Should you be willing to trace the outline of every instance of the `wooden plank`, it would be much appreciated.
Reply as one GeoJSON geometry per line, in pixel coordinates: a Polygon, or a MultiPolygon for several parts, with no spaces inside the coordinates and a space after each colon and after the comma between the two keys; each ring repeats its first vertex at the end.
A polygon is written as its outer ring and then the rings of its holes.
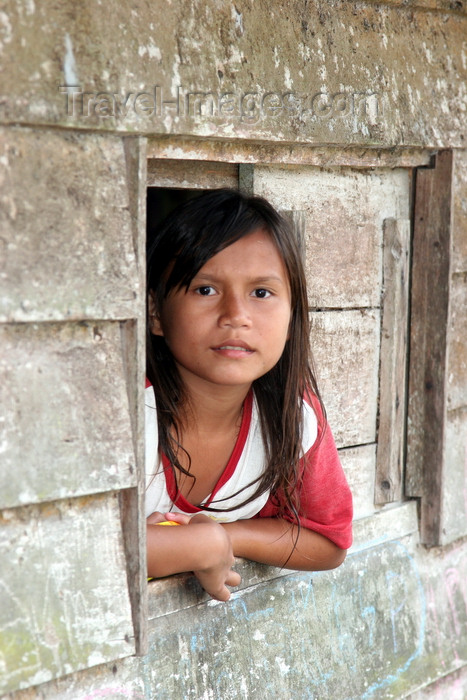
{"type": "Polygon", "coordinates": [[[145,496],[144,412],[145,358],[146,326],[145,311],[146,276],[146,140],[127,139],[125,142],[126,150],[128,188],[130,193],[130,208],[133,225],[133,237],[139,277],[138,287],[141,291],[140,306],[142,312],[139,318],[120,323],[123,366],[127,391],[136,466],[136,487],[122,490],[119,495],[122,528],[127,570],[128,587],[131,601],[136,654],[141,655],[147,653],[147,586],[145,496]]]}
{"type": "Polygon", "coordinates": [[[446,411],[443,477],[443,489],[441,515],[441,543],[446,544],[467,534],[467,274],[458,273],[451,276],[449,307],[449,318],[447,340],[446,401],[447,413],[446,411]]]}
{"type": "Polygon", "coordinates": [[[2,185],[2,206],[0,210],[0,228],[3,232],[0,254],[0,322],[32,322],[36,321],[131,318],[139,314],[137,299],[140,292],[137,285],[138,276],[133,237],[133,225],[129,204],[129,192],[126,175],[127,167],[123,139],[112,136],[73,134],[61,131],[0,129],[0,181],[2,185]]]}
{"type": "Polygon", "coordinates": [[[440,544],[447,544],[467,534],[467,406],[450,411],[446,413],[443,476],[443,491],[440,495],[441,503],[440,544]]]}
{"type": "Polygon", "coordinates": [[[380,317],[379,310],[361,310],[315,312],[311,314],[312,329],[311,334],[312,347],[317,368],[318,381],[327,410],[328,416],[338,447],[348,447],[376,442],[376,424],[378,389],[379,352],[380,332],[380,317]]]}
{"type": "MultiPolygon", "coordinates": [[[[142,315],[134,322],[129,321],[122,325],[122,337],[123,357],[132,425],[134,448],[137,467],[137,484],[136,489],[121,491],[120,500],[129,589],[132,608],[136,652],[139,656],[147,652],[147,584],[145,500],[144,411],[144,383],[146,371],[146,334],[145,299],[141,298],[142,315]]],[[[135,230],[135,246],[138,263],[139,283],[143,298],[146,294],[146,219],[147,175],[146,140],[132,143],[131,159],[134,166],[126,172],[129,187],[133,186],[133,194],[130,200],[135,230]]]]}
{"type": "Polygon", "coordinates": [[[147,165],[147,186],[152,187],[182,188],[195,189],[216,189],[220,187],[238,188],[238,165],[231,163],[181,160],[175,159],[155,159],[149,158],[147,165]]]}
{"type": "Polygon", "coordinates": [[[354,517],[356,519],[369,516],[375,512],[374,499],[376,448],[375,444],[355,446],[339,450],[339,456],[353,496],[354,517]]]}
{"type": "Polygon", "coordinates": [[[205,160],[232,163],[238,163],[240,168],[245,164],[281,164],[310,165],[318,167],[389,168],[406,168],[429,165],[433,150],[419,147],[393,147],[389,149],[376,149],[365,146],[353,147],[347,143],[345,148],[330,145],[321,146],[298,143],[270,143],[250,142],[228,139],[219,139],[211,140],[194,136],[168,135],[164,137],[148,137],[148,157],[162,159],[205,160]]]}
{"type": "Polygon", "coordinates": [[[383,240],[383,301],[380,360],[379,405],[379,422],[376,467],[375,492],[375,503],[380,504],[400,500],[402,496],[403,467],[405,454],[406,380],[407,354],[409,275],[410,220],[401,220],[389,219],[385,221],[383,240]]]}
{"type": "Polygon", "coordinates": [[[443,674],[439,676],[436,680],[427,679],[426,685],[407,696],[404,700],[465,700],[467,697],[467,666],[465,665],[459,668],[456,663],[452,672],[446,674],[445,663],[443,665],[443,674]]]}
{"type": "Polygon", "coordinates": [[[447,338],[446,398],[447,411],[446,415],[443,476],[443,499],[441,511],[441,541],[444,545],[467,534],[467,208],[466,204],[467,180],[467,151],[454,151],[452,236],[451,251],[452,255],[449,300],[449,313],[447,338]]]}
{"type": "Polygon", "coordinates": [[[381,248],[383,236],[383,223],[386,218],[409,218],[408,176],[406,171],[398,170],[394,171],[364,172],[347,169],[322,170],[307,166],[292,166],[272,167],[257,165],[254,172],[254,192],[269,199],[279,210],[298,210],[306,212],[306,251],[305,266],[308,283],[308,298],[310,307],[318,309],[379,307],[381,295],[381,248]]]}
{"type": "Polygon", "coordinates": [[[448,327],[449,287],[450,281],[452,170],[453,162],[452,151],[440,151],[436,157],[434,167],[417,171],[416,180],[411,298],[411,319],[408,410],[406,495],[421,497],[421,537],[424,544],[435,545],[441,542],[441,505],[444,486],[443,474],[446,409],[446,342],[448,327]]]}
{"type": "Polygon", "coordinates": [[[147,155],[147,140],[143,138],[126,137],[123,142],[126,170],[126,187],[128,194],[128,203],[132,232],[133,246],[137,267],[135,272],[137,279],[140,305],[138,317],[145,318],[146,299],[146,205],[147,155]]]}
{"type": "Polygon", "coordinates": [[[455,150],[453,153],[454,164],[453,183],[453,219],[452,242],[452,250],[451,273],[467,273],[467,149],[464,150],[455,150]]]}
{"type": "Polygon", "coordinates": [[[399,540],[408,535],[418,532],[418,527],[417,504],[415,501],[408,501],[398,506],[382,510],[378,513],[371,516],[355,520],[353,524],[354,542],[350,551],[353,553],[373,547],[392,540],[399,540]]]}
{"type": "Polygon", "coordinates": [[[292,572],[288,575],[234,594],[229,605],[207,604],[195,609],[181,610],[174,615],[159,617],[150,624],[151,645],[144,669],[151,697],[209,697],[233,700],[239,696],[238,689],[243,689],[243,698],[255,698],[260,687],[267,698],[314,698],[338,700],[376,696],[384,682],[383,693],[378,696],[389,698],[389,690],[396,696],[402,668],[410,670],[402,676],[406,688],[417,684],[417,669],[410,668],[412,659],[423,643],[426,615],[424,592],[420,585],[412,552],[400,543],[387,541],[383,547],[374,547],[347,559],[345,565],[332,572],[292,572]],[[345,668],[345,682],[342,682],[341,669],[345,668]]]}
{"type": "MultiPolygon", "coordinates": [[[[356,518],[353,523],[354,531],[354,542],[349,552],[354,554],[383,543],[401,539],[418,531],[417,505],[414,500],[366,517],[356,518]]],[[[200,604],[210,600],[209,596],[204,592],[191,574],[184,574],[149,582],[149,620],[154,621],[159,618],[192,608],[193,614],[200,604]]],[[[260,565],[250,561],[238,558],[234,567],[242,577],[242,582],[235,590],[235,596],[241,591],[253,590],[258,584],[263,584],[291,574],[290,570],[260,565]]]]}
{"type": "Polygon", "coordinates": [[[131,610],[125,573],[125,561],[118,504],[116,494],[107,494],[84,499],[64,500],[56,503],[6,510],[0,515],[0,666],[0,694],[17,689],[39,684],[75,671],[133,654],[134,646],[131,610]]]}
{"type": "Polygon", "coordinates": [[[448,366],[447,377],[447,410],[453,410],[467,406],[467,273],[465,274],[456,274],[451,277],[449,307],[449,319],[447,339],[448,352],[447,357],[448,366]]]}
{"type": "Polygon", "coordinates": [[[144,655],[147,651],[147,575],[146,552],[146,524],[144,503],[145,499],[144,442],[144,393],[145,323],[141,321],[128,321],[121,326],[123,355],[131,418],[134,447],[137,465],[137,481],[136,488],[121,490],[120,495],[120,503],[123,537],[126,555],[128,586],[132,605],[133,623],[137,655],[144,655]]]}
{"type": "Polygon", "coordinates": [[[0,404],[2,408],[2,444],[0,478],[0,507],[9,507],[135,486],[137,482],[130,413],[122,355],[119,323],[83,323],[77,324],[28,324],[0,325],[0,404]]]}

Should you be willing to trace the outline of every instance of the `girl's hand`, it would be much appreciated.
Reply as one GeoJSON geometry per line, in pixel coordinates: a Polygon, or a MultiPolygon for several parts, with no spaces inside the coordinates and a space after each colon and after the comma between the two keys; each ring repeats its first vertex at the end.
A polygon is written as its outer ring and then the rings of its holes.
{"type": "Polygon", "coordinates": [[[230,537],[224,528],[209,517],[201,513],[190,516],[179,513],[154,513],[147,519],[148,575],[157,578],[178,573],[192,571],[208,594],[219,601],[227,601],[231,594],[226,586],[238,586],[241,581],[240,575],[231,569],[234,559],[230,537]],[[185,529],[178,527],[171,528],[155,527],[159,523],[167,520],[189,526],[185,529]]]}
{"type": "Polygon", "coordinates": [[[177,523],[180,525],[187,525],[190,523],[192,516],[181,513],[173,512],[168,512],[164,514],[164,520],[177,523]]]}
{"type": "Polygon", "coordinates": [[[238,586],[241,582],[241,576],[231,568],[234,563],[234,559],[231,541],[229,536],[224,528],[203,513],[191,517],[189,523],[191,527],[203,527],[203,531],[207,532],[206,527],[210,530],[209,535],[208,552],[203,566],[193,572],[204,589],[215,599],[222,601],[229,600],[231,593],[226,586],[238,586]]]}
{"type": "Polygon", "coordinates": [[[147,524],[159,524],[168,521],[176,523],[180,525],[188,525],[193,517],[198,517],[198,522],[202,521],[209,522],[213,521],[209,517],[201,513],[192,515],[188,515],[177,512],[170,512],[162,513],[157,511],[148,516],[147,521],[146,519],[147,524]]]}

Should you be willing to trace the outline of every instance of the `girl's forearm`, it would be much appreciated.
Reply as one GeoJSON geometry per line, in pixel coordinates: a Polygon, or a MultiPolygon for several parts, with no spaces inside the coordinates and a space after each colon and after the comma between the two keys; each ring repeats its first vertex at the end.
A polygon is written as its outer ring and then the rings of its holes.
{"type": "Polygon", "coordinates": [[[324,570],[336,568],[345,560],[346,550],[342,550],[324,536],[303,527],[298,531],[298,527],[280,518],[258,518],[260,519],[241,520],[223,525],[231,539],[234,555],[269,565],[301,570],[324,570]]]}
{"type": "Polygon", "coordinates": [[[180,532],[181,528],[168,528],[153,524],[147,524],[147,560],[148,576],[163,577],[192,570],[197,567],[201,550],[192,543],[193,533],[187,533],[188,528],[183,528],[184,532],[180,532]]]}
{"type": "Polygon", "coordinates": [[[218,524],[202,516],[197,516],[198,520],[192,519],[188,524],[177,527],[162,527],[157,524],[147,523],[147,547],[148,575],[152,577],[163,577],[178,573],[192,571],[198,579],[204,589],[215,599],[225,601],[230,598],[230,592],[227,586],[238,586],[241,580],[240,575],[231,569],[234,559],[231,542],[227,532],[218,524]]]}
{"type": "Polygon", "coordinates": [[[208,523],[199,523],[195,525],[168,528],[152,524],[147,524],[147,553],[148,575],[155,577],[165,577],[173,574],[209,568],[217,564],[225,549],[225,544],[218,532],[208,523]]]}

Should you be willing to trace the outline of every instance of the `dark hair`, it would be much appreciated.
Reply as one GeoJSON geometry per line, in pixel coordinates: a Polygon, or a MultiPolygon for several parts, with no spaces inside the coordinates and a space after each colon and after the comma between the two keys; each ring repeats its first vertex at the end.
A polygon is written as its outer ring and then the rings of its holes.
{"type": "MultiPolygon", "coordinates": [[[[289,336],[280,360],[271,370],[252,383],[258,407],[267,465],[254,494],[244,502],[249,502],[267,490],[278,495],[278,504],[297,518],[298,494],[300,481],[299,466],[302,438],[302,398],[309,391],[321,402],[312,366],[309,342],[309,320],[305,277],[297,242],[289,224],[265,199],[257,196],[247,196],[235,190],[221,189],[207,192],[181,206],[167,218],[148,246],[147,282],[157,309],[161,310],[164,300],[173,289],[188,288],[193,278],[209,259],[244,236],[260,228],[270,235],[282,257],[289,279],[292,311],[289,336]]],[[[162,336],[151,334],[148,323],[147,340],[147,375],[154,388],[158,411],[159,445],[174,469],[187,474],[176,457],[182,447],[178,439],[182,407],[185,399],[183,386],[173,358],[162,336]]],[[[223,509],[211,506],[208,510],[217,511],[223,509]]]]}

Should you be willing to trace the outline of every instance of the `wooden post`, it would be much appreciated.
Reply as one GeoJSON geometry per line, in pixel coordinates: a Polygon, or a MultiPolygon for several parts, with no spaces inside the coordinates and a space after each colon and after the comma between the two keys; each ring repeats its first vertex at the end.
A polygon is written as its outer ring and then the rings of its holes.
{"type": "Polygon", "coordinates": [[[379,410],[379,422],[376,463],[375,504],[381,504],[399,500],[402,496],[402,487],[405,439],[406,381],[409,272],[410,220],[387,219],[384,223],[383,246],[383,290],[380,365],[379,410]]]}
{"type": "Polygon", "coordinates": [[[453,158],[451,151],[441,151],[436,155],[434,168],[420,168],[416,174],[412,279],[407,452],[407,467],[405,485],[407,495],[421,497],[421,541],[428,545],[436,545],[441,543],[441,510],[443,486],[443,461],[446,415],[446,373],[451,243],[451,213],[453,158]]]}
{"type": "Polygon", "coordinates": [[[144,514],[145,485],[144,450],[144,399],[146,319],[145,308],[146,284],[146,247],[145,214],[147,166],[145,139],[126,138],[124,142],[129,200],[133,230],[133,241],[138,267],[138,283],[139,293],[134,307],[135,318],[120,322],[121,347],[130,411],[131,425],[135,458],[137,487],[120,491],[119,501],[126,560],[127,577],[131,604],[136,655],[143,655],[147,653],[147,576],[146,553],[146,524],[144,514]]]}

